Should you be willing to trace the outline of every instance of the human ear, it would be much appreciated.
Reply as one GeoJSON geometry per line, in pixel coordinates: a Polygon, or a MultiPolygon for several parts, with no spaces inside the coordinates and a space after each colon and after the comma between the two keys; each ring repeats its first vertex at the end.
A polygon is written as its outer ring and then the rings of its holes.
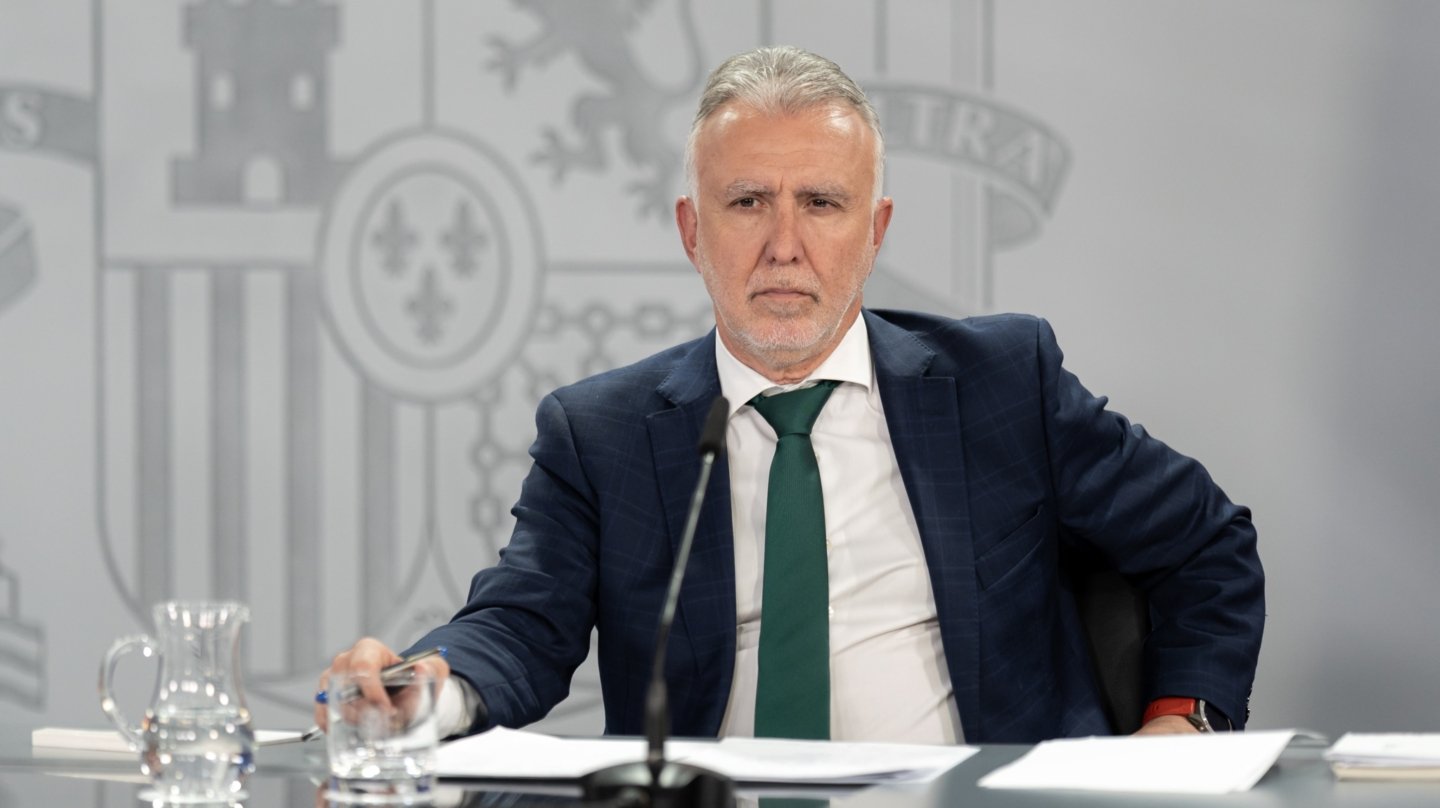
{"type": "Polygon", "coordinates": [[[690,261],[698,267],[696,255],[698,239],[698,215],[694,200],[687,196],[680,196],[675,203],[675,218],[682,245],[690,261]]]}

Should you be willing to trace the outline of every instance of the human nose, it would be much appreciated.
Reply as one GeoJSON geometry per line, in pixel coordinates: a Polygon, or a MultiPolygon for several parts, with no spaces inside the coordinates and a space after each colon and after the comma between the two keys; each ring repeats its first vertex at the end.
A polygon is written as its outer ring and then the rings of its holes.
{"type": "Polygon", "coordinates": [[[776,208],[772,221],[772,228],[767,245],[767,262],[775,265],[797,263],[804,255],[803,241],[801,237],[798,213],[791,206],[781,205],[776,208]]]}

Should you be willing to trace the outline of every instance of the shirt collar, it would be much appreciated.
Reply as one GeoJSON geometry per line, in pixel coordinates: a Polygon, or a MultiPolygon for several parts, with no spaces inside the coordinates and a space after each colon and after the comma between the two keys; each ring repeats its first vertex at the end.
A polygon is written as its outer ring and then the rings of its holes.
{"type": "Polygon", "coordinates": [[[834,351],[810,374],[800,382],[788,385],[777,385],[758,372],[745,365],[730,352],[718,334],[715,340],[717,369],[721,390],[729,405],[729,415],[733,416],[757,395],[773,391],[786,391],[810,385],[817,381],[828,380],[857,384],[868,391],[872,382],[873,372],[868,332],[864,317],[858,315],[834,351]]]}

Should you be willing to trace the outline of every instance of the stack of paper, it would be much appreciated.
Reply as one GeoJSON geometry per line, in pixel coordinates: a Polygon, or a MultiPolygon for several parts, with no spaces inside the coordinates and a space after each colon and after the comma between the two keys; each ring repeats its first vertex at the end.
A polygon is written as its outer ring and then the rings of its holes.
{"type": "Polygon", "coordinates": [[[1344,779],[1440,779],[1440,733],[1347,733],[1326,751],[1324,758],[1330,763],[1337,777],[1344,779]]]}
{"type": "MultiPolygon", "coordinates": [[[[133,755],[135,751],[118,731],[111,729],[88,729],[43,727],[32,730],[32,748],[38,750],[43,749],[48,753],[60,750],[79,753],[120,754],[133,755]]],[[[265,746],[300,741],[303,733],[296,731],[282,731],[256,730],[255,735],[258,746],[265,746]]]]}
{"type": "Polygon", "coordinates": [[[995,770],[978,781],[981,787],[1001,789],[1062,789],[1159,793],[1218,794],[1249,790],[1275,762],[1296,733],[1288,731],[1109,737],[1058,740],[1041,743],[1015,762],[995,770]]]}
{"type": "MultiPolygon", "coordinates": [[[[913,782],[933,779],[979,751],[973,747],[734,738],[718,741],[673,741],[666,743],[666,758],[714,770],[741,782],[817,785],[851,785],[884,782],[913,782]]],[[[574,779],[605,766],[644,760],[646,742],[632,739],[565,739],[537,733],[496,727],[484,733],[447,743],[440,750],[438,772],[442,777],[512,779],[574,779]]]]}

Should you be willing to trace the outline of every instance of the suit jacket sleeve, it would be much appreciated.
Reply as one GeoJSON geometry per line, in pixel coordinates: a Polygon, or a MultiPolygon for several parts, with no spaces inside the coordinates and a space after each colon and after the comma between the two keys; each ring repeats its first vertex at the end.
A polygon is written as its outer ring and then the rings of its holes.
{"type": "Polygon", "coordinates": [[[1204,698],[1242,727],[1248,715],[1248,699],[1255,672],[1264,620],[1264,583],[1249,510],[1231,502],[1199,463],[1148,435],[1143,427],[1105,409],[1106,398],[1094,396],[1061,365],[1062,355],[1049,324],[1038,320],[1037,341],[1047,445],[1060,522],[1070,537],[1099,551],[1149,597],[1152,630],[1145,647],[1145,700],[1168,695],[1204,698]]]}
{"type": "Polygon", "coordinates": [[[488,719],[472,725],[472,733],[496,725],[519,727],[542,718],[568,694],[571,675],[588,654],[590,634],[596,619],[597,546],[598,526],[596,495],[581,467],[569,418],[555,395],[544,398],[537,411],[538,436],[530,452],[534,461],[514,510],[516,527],[498,565],[480,571],[473,577],[468,601],[451,622],[432,631],[413,647],[446,646],[452,671],[473,686],[488,710],[488,719]]]}

